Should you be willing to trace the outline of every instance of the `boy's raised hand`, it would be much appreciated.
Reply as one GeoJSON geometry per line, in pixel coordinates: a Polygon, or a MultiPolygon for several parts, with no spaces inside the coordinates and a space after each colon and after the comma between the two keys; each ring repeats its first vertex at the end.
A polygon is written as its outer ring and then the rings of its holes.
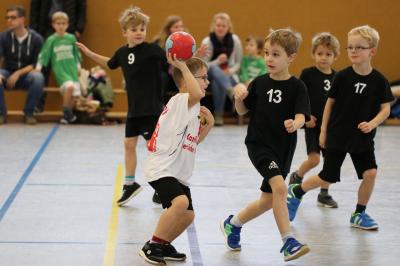
{"type": "Polygon", "coordinates": [[[248,91],[246,87],[244,86],[236,86],[234,89],[234,96],[235,100],[243,101],[248,95],[248,91]]]}
{"type": "Polygon", "coordinates": [[[187,68],[185,61],[179,60],[176,58],[176,54],[167,53],[167,55],[168,63],[175,67],[180,69],[181,70],[185,68],[186,66],[187,68]]]}
{"type": "Polygon", "coordinates": [[[86,55],[90,55],[88,54],[92,53],[92,51],[82,43],[80,42],[76,42],[77,47],[86,55]]]}

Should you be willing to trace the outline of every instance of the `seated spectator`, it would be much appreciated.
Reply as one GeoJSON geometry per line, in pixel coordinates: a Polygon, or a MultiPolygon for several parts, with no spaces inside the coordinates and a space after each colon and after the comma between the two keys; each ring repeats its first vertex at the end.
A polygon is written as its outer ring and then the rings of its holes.
{"type": "MultiPolygon", "coordinates": [[[[183,21],[181,17],[176,15],[172,15],[167,17],[164,23],[160,32],[154,37],[153,42],[158,45],[165,50],[165,45],[166,41],[170,34],[180,31],[186,31],[184,27],[183,21]]],[[[166,62],[162,69],[162,75],[163,89],[164,93],[170,91],[174,92],[178,92],[178,89],[172,77],[172,66],[166,62]]],[[[170,99],[167,97],[163,100],[166,102],[170,99]]]]}
{"type": "Polygon", "coordinates": [[[28,92],[24,109],[24,121],[28,124],[36,124],[37,120],[34,116],[34,110],[40,99],[43,92],[44,80],[42,73],[33,72],[43,41],[41,36],[33,30],[25,28],[25,9],[21,6],[12,6],[6,10],[6,14],[7,24],[9,29],[0,34],[0,59],[4,64],[4,68],[0,68],[0,124],[6,123],[7,109],[5,104],[4,89],[10,89],[19,88],[26,89],[28,92]]]}
{"type": "Polygon", "coordinates": [[[39,60],[37,66],[37,70],[40,71],[42,66],[47,66],[50,61],[58,86],[60,86],[60,91],[63,96],[63,117],[59,122],[63,124],[75,123],[76,117],[73,113],[73,109],[77,98],[81,95],[78,74],[80,67],[81,56],[76,45],[76,39],[74,35],[66,32],[68,25],[68,15],[63,12],[57,12],[53,14],[53,28],[55,29],[55,33],[47,38],[41,51],[39,56],[39,60]]]}
{"type": "Polygon", "coordinates": [[[216,126],[223,124],[223,114],[226,100],[227,90],[232,91],[237,82],[237,75],[239,71],[242,58],[242,46],[239,37],[233,33],[233,27],[229,15],[225,13],[217,13],[212,20],[210,35],[202,40],[202,45],[206,45],[208,49],[208,54],[203,58],[208,62],[209,66],[208,73],[211,81],[210,85],[213,96],[215,123],[216,126]]]}

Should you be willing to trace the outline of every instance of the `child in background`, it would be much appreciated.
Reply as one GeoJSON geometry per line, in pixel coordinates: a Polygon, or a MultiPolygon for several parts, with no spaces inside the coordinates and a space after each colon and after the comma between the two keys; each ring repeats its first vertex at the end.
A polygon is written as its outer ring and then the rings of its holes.
{"type": "Polygon", "coordinates": [[[63,124],[69,124],[76,121],[76,117],[73,113],[73,110],[76,99],[81,95],[78,75],[80,67],[81,56],[76,45],[76,39],[74,35],[66,32],[68,25],[68,15],[63,12],[55,12],[52,17],[52,25],[55,31],[56,32],[47,38],[39,55],[38,63],[36,68],[39,72],[43,66],[47,66],[51,60],[52,67],[57,83],[60,87],[60,91],[63,96],[63,117],[59,122],[63,124]]]}
{"type": "MultiPolygon", "coordinates": [[[[328,93],[336,71],[332,70],[332,65],[339,55],[340,47],[338,39],[328,32],[323,32],[314,36],[312,40],[312,57],[315,62],[315,66],[304,69],[299,77],[305,84],[308,90],[311,108],[311,117],[310,121],[306,122],[305,133],[305,139],[308,157],[295,172],[291,173],[289,184],[300,184],[305,174],[318,165],[320,161],[320,151],[324,156],[324,152],[319,145],[319,140],[322,117],[328,93]]],[[[329,185],[323,185],[317,199],[318,206],[333,208],[338,208],[337,203],[328,192],[329,185]]]]}
{"type": "Polygon", "coordinates": [[[317,175],[308,178],[300,184],[293,184],[289,186],[287,202],[290,220],[294,220],[302,198],[306,192],[319,187],[340,181],[340,170],[347,153],[349,153],[358,176],[361,181],[358,192],[358,200],[354,211],[350,217],[350,226],[367,230],[378,229],[378,224],[365,211],[373,190],[377,173],[377,167],[374,149],[374,140],[376,129],[390,114],[390,103],[393,99],[387,79],[379,72],[372,67],[371,63],[372,57],[376,55],[379,41],[378,31],[367,25],[354,28],[348,32],[347,50],[348,56],[352,65],[337,73],[328,96],[323,115],[320,139],[320,146],[326,149],[322,172],[317,175]]]}
{"type": "Polygon", "coordinates": [[[236,215],[231,215],[221,222],[221,229],[225,237],[227,247],[232,250],[241,250],[240,235],[242,226],[251,220],[272,209],[282,239],[283,245],[280,252],[283,253],[285,261],[296,259],[309,252],[308,246],[297,241],[291,231],[286,204],[287,189],[285,178],[289,171],[296,145],[297,137],[297,130],[305,124],[305,118],[309,116],[309,102],[306,89],[303,83],[289,73],[289,66],[295,59],[301,40],[301,35],[289,29],[279,29],[271,32],[265,39],[265,60],[269,70],[269,74],[265,74],[254,79],[247,89],[239,86],[234,93],[236,111],[243,115],[250,110],[250,120],[245,141],[250,159],[263,178],[260,189],[261,193],[260,197],[249,204],[236,215]]]}
{"type": "Polygon", "coordinates": [[[145,167],[145,175],[147,180],[159,195],[164,211],[161,216],[151,240],[147,241],[140,252],[140,256],[152,264],[165,264],[165,260],[182,261],[186,259],[186,254],[177,252],[171,243],[188,228],[194,218],[194,214],[190,189],[187,183],[193,171],[197,146],[207,135],[214,124],[214,118],[208,109],[200,105],[200,101],[205,95],[205,91],[209,83],[207,76],[207,64],[199,58],[191,58],[185,62],[177,60],[169,55],[169,63],[175,67],[173,73],[174,80],[179,88],[179,93],[172,97],[167,104],[158,121],[157,126],[148,145],[149,151],[145,167]]]}

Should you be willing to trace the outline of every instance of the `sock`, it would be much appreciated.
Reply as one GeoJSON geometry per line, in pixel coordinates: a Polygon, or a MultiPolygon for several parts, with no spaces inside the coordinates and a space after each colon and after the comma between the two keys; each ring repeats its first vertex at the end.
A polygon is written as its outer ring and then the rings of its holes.
{"type": "Polygon", "coordinates": [[[284,234],[283,233],[281,237],[284,245],[289,238],[294,238],[293,234],[291,233],[293,232],[288,232],[284,234]]]}
{"type": "Polygon", "coordinates": [[[303,179],[303,177],[298,175],[298,173],[299,172],[295,171],[295,176],[299,179],[303,179]]]}
{"type": "Polygon", "coordinates": [[[328,189],[321,188],[320,193],[323,194],[328,194],[328,189]]]}
{"type": "Polygon", "coordinates": [[[156,243],[166,245],[166,244],[170,244],[171,243],[167,241],[157,237],[154,235],[153,234],[151,241],[150,239],[150,243],[156,243]]]}
{"type": "Polygon", "coordinates": [[[68,120],[69,120],[73,118],[73,114],[72,109],[73,108],[66,106],[63,107],[64,118],[68,120]]]}
{"type": "Polygon", "coordinates": [[[238,214],[237,214],[233,216],[230,221],[231,224],[237,227],[242,227],[243,225],[243,224],[240,220],[238,216],[238,214]]]}
{"type": "Polygon", "coordinates": [[[366,210],[366,206],[365,205],[361,205],[357,204],[356,207],[355,213],[361,213],[365,211],[366,210]]]}
{"type": "Polygon", "coordinates": [[[135,176],[133,175],[131,176],[125,176],[125,185],[130,185],[134,184],[135,180],[135,176]]]}
{"type": "Polygon", "coordinates": [[[303,195],[307,193],[301,188],[301,185],[298,185],[293,187],[293,192],[296,197],[296,198],[301,199],[302,199],[303,195]]]}

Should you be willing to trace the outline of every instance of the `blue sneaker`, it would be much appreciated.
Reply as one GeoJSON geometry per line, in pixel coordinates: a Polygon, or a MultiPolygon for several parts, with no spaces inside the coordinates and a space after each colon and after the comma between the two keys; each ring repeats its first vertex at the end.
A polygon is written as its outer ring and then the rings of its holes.
{"type": "Polygon", "coordinates": [[[354,227],[366,230],[374,230],[378,229],[378,225],[365,211],[361,213],[352,213],[350,220],[350,223],[352,227],[354,227]]]}
{"type": "Polygon", "coordinates": [[[310,251],[309,247],[305,244],[300,244],[297,240],[293,238],[288,238],[290,239],[287,239],[280,251],[280,253],[283,253],[284,257],[284,261],[288,261],[296,259],[306,254],[310,251]]]}
{"type": "Polygon", "coordinates": [[[301,202],[301,200],[296,197],[293,192],[293,188],[297,186],[299,186],[299,184],[291,184],[293,185],[289,185],[288,189],[287,204],[289,216],[289,220],[292,221],[293,221],[295,217],[299,206],[301,202]]]}
{"type": "Polygon", "coordinates": [[[231,224],[230,221],[234,215],[230,215],[226,220],[222,221],[221,220],[220,226],[221,230],[224,235],[225,239],[225,243],[228,248],[234,251],[238,251],[241,250],[240,238],[241,228],[243,227],[237,227],[231,224]]]}

